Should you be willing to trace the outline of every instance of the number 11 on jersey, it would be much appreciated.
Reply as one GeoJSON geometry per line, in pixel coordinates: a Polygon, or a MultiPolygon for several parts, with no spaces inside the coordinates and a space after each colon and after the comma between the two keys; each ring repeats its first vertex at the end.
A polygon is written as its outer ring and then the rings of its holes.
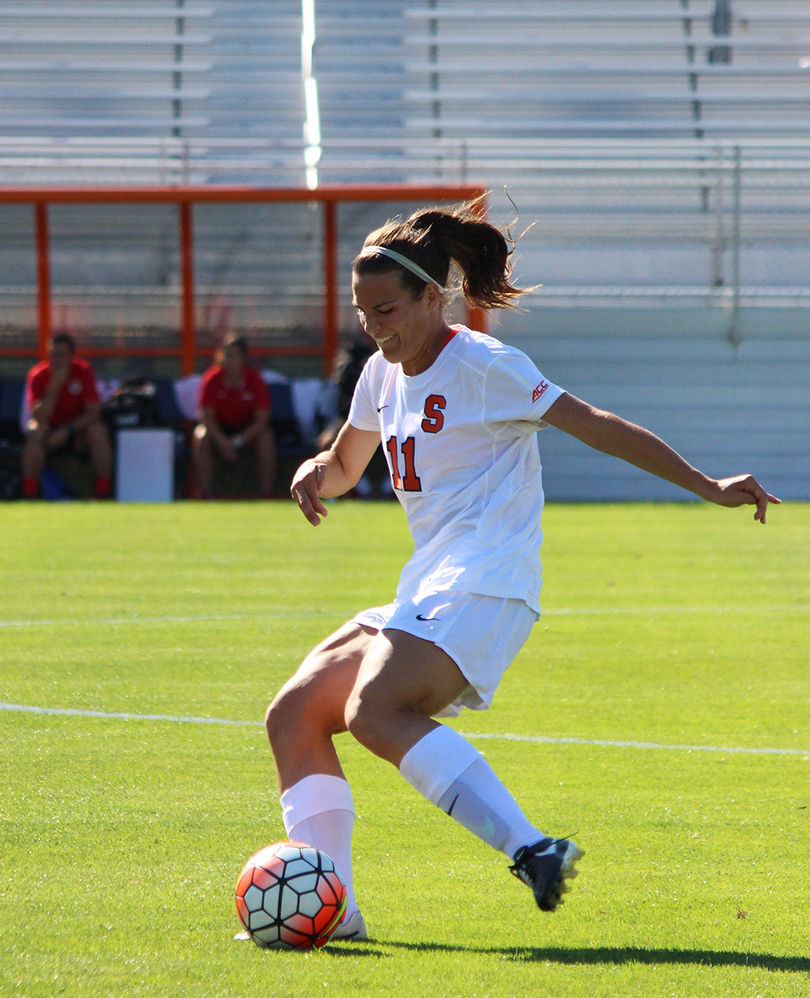
{"type": "Polygon", "coordinates": [[[414,456],[415,450],[415,439],[412,435],[402,442],[401,449],[405,472],[404,478],[400,475],[398,455],[400,448],[396,436],[391,436],[385,444],[390,461],[393,486],[395,490],[410,492],[421,492],[421,482],[416,473],[414,456]]]}

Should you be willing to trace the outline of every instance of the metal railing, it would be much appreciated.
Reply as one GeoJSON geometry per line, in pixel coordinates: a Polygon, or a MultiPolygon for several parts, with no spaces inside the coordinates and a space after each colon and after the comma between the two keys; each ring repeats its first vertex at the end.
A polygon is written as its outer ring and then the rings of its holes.
{"type": "MultiPolygon", "coordinates": [[[[288,200],[322,202],[325,211],[340,198],[348,200],[446,197],[448,189],[460,196],[491,189],[493,205],[505,185],[526,220],[541,223],[523,237],[521,253],[547,244],[579,248],[631,244],[650,249],[684,246],[698,247],[709,256],[705,286],[682,273],[651,279],[648,285],[622,280],[609,283],[598,270],[573,280],[549,281],[534,301],[559,304],[628,305],[667,301],[730,309],[730,339],[736,338],[740,309],[754,305],[810,307],[810,267],[785,276],[779,285],[745,264],[747,249],[774,246],[810,252],[810,140],[723,142],[700,140],[558,140],[435,139],[371,138],[366,140],[324,138],[319,173],[323,186],[314,191],[304,191],[304,143],[263,140],[79,140],[68,142],[0,139],[0,169],[6,178],[14,169],[42,187],[3,188],[0,201],[36,204],[40,262],[39,335],[45,336],[47,305],[41,281],[47,238],[47,204],[160,201],[179,205],[181,245],[190,247],[193,202],[288,200]],[[119,186],[70,187],[86,177],[107,178],[119,186]],[[252,186],[260,176],[273,177],[273,188],[252,186]],[[43,179],[63,178],[58,187],[45,189],[43,179]]],[[[193,269],[183,250],[183,345],[178,350],[185,370],[192,362],[192,309],[186,291],[193,269]]],[[[334,355],[341,295],[335,285],[330,293],[326,359],[334,355]]],[[[326,283],[332,280],[324,251],[326,283]]]]}
{"type": "MultiPolygon", "coordinates": [[[[338,348],[339,330],[338,248],[337,207],[345,202],[456,201],[480,197],[485,192],[473,186],[429,185],[322,187],[315,191],[297,188],[221,187],[170,187],[0,188],[0,204],[30,204],[33,209],[37,282],[36,293],[38,322],[37,341],[25,346],[0,346],[0,357],[45,357],[53,326],[53,317],[49,212],[52,205],[109,204],[146,205],[176,205],[178,213],[180,275],[178,331],[172,346],[149,343],[142,346],[125,345],[97,347],[82,343],[84,356],[129,357],[171,357],[179,359],[181,374],[194,373],[199,356],[210,356],[212,350],[199,347],[195,309],[194,206],[205,204],[255,204],[305,202],[320,204],[323,213],[322,234],[323,312],[319,344],[254,347],[255,355],[321,356],[325,375],[331,374],[338,348]]],[[[468,310],[468,322],[484,330],[487,318],[478,309],[468,310]]],[[[122,300],[139,293],[138,287],[108,289],[122,300]]],[[[84,288],[85,295],[99,294],[99,287],[84,288]]],[[[12,288],[12,298],[32,289],[12,288]]],[[[155,289],[141,289],[152,296],[155,289]]],[[[83,289],[73,289],[79,297],[83,289]]]]}

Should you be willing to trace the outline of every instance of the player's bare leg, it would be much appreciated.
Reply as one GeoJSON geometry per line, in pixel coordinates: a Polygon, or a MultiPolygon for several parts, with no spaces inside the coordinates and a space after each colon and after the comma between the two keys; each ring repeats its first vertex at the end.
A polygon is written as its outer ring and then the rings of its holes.
{"type": "Polygon", "coordinates": [[[290,838],[306,842],[323,851],[332,858],[347,888],[346,918],[331,938],[366,938],[366,929],[354,895],[351,848],[354,814],[353,798],[332,741],[334,735],[346,731],[344,716],[346,702],[355,684],[361,663],[376,632],[363,626],[350,623],[341,628],[310,653],[295,674],[282,688],[267,711],[266,726],[276,764],[285,828],[290,838]]]}
{"type": "Polygon", "coordinates": [[[210,498],[212,494],[214,470],[214,452],[211,437],[203,423],[196,425],[192,439],[192,449],[196,482],[199,490],[203,497],[210,498]]]}
{"type": "Polygon", "coordinates": [[[112,472],[112,452],[109,435],[106,426],[100,419],[86,426],[85,433],[92,467],[96,476],[109,477],[112,472]]]}
{"type": "Polygon", "coordinates": [[[276,471],[276,455],[275,440],[272,428],[266,427],[255,437],[255,450],[259,483],[260,495],[265,498],[272,497],[274,490],[276,471]]]}
{"type": "Polygon", "coordinates": [[[434,644],[405,632],[390,629],[381,632],[369,648],[346,708],[347,727],[369,750],[393,763],[412,786],[474,834],[515,861],[510,869],[532,888],[539,908],[554,911],[566,889],[565,880],[576,876],[575,861],[583,854],[573,842],[548,838],[533,825],[481,754],[456,731],[430,718],[451,704],[466,689],[467,681],[453,660],[434,644]]]}
{"type": "Polygon", "coordinates": [[[376,633],[372,629],[349,622],[313,650],[276,696],[267,711],[266,728],[274,756],[281,793],[314,772],[345,778],[331,737],[346,731],[345,712],[346,703],[355,685],[362,661],[376,633]]]}
{"type": "Polygon", "coordinates": [[[38,496],[38,482],[44,468],[46,457],[48,427],[39,423],[32,418],[28,423],[24,439],[22,454],[22,475],[24,484],[26,488],[24,493],[29,499],[38,496]]]}
{"type": "Polygon", "coordinates": [[[348,728],[355,738],[374,753],[398,767],[403,757],[416,743],[440,724],[431,718],[453,702],[468,686],[467,680],[450,656],[434,644],[406,632],[390,629],[378,633],[368,649],[346,707],[348,728]]]}
{"type": "Polygon", "coordinates": [[[77,453],[89,454],[90,462],[94,472],[96,496],[100,498],[106,498],[111,491],[112,479],[112,452],[110,440],[107,428],[102,420],[98,419],[76,433],[74,446],[77,453]]]}

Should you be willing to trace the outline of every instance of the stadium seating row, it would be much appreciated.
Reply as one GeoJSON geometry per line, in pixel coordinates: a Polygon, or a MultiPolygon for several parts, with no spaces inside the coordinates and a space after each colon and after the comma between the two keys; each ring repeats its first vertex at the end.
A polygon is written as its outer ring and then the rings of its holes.
{"type": "MultiPolygon", "coordinates": [[[[311,452],[314,442],[314,435],[319,426],[334,415],[332,395],[329,383],[313,379],[291,382],[270,371],[266,376],[272,404],[272,422],[280,455],[300,455],[311,452]]],[[[199,375],[182,380],[155,378],[156,425],[182,430],[196,420],[196,401],[199,375]]],[[[3,377],[0,381],[0,435],[9,440],[19,440],[25,422],[24,379],[3,377]]],[[[102,400],[110,397],[120,382],[109,380],[99,383],[102,400]]]]}
{"type": "MultiPolygon", "coordinates": [[[[275,437],[279,468],[277,494],[284,496],[292,473],[302,458],[315,452],[315,435],[335,414],[335,396],[333,384],[315,379],[287,380],[274,371],[266,371],[264,375],[269,387],[272,404],[272,425],[275,437]]],[[[200,376],[179,380],[154,378],[155,395],[147,407],[110,406],[105,415],[111,430],[157,426],[174,430],[175,497],[185,498],[191,495],[190,434],[197,417],[197,401],[200,376]]],[[[0,378],[0,500],[16,499],[20,496],[22,429],[25,423],[24,382],[21,378],[0,378]]],[[[43,486],[45,498],[58,498],[64,495],[92,495],[89,468],[68,455],[61,455],[57,475],[50,474],[43,486]]],[[[240,484],[249,483],[246,494],[250,496],[253,471],[252,462],[248,461],[249,467],[238,467],[226,486],[231,492],[234,486],[240,494],[240,484]]],[[[102,400],[110,399],[119,382],[107,380],[98,382],[102,400]]],[[[114,444],[118,433],[113,432],[114,444]]]]}
{"type": "MultiPolygon", "coordinates": [[[[515,215],[502,190],[506,185],[523,221],[539,223],[521,240],[521,271],[551,298],[614,304],[632,297],[688,294],[725,307],[729,291],[755,302],[805,301],[810,177],[810,10],[805,0],[626,0],[608,3],[538,0],[494,5],[485,0],[317,0],[312,69],[318,89],[320,136],[319,183],[407,181],[480,184],[492,188],[492,216],[499,224],[515,215]]],[[[0,91],[30,103],[0,102],[0,168],[8,183],[250,183],[299,186],[305,181],[300,0],[153,0],[147,11],[128,0],[42,2],[0,6],[0,91]],[[29,110],[30,129],[16,128],[29,110]]],[[[58,206],[50,211],[55,325],[83,331],[99,347],[137,341],[163,347],[176,342],[179,276],[175,206],[58,206]]],[[[208,206],[194,211],[199,344],[210,348],[226,326],[247,329],[259,345],[275,345],[280,337],[308,347],[320,339],[322,271],[321,215],[310,207],[208,206]]],[[[29,206],[3,205],[0,232],[3,285],[2,345],[29,346],[36,320],[33,228],[29,206]]],[[[339,211],[342,329],[354,328],[347,292],[349,261],[377,216],[365,206],[349,205],[339,211]]]]}
{"type": "MultiPolygon", "coordinates": [[[[537,0],[504,6],[478,0],[438,0],[408,4],[400,0],[319,0],[316,6],[312,71],[317,84],[322,150],[318,166],[321,182],[420,180],[437,164],[436,179],[447,179],[441,140],[657,138],[724,140],[807,138],[810,106],[810,8],[801,0],[631,0],[607,4],[537,0]]],[[[234,182],[300,184],[304,178],[304,105],[301,56],[302,5],[296,0],[222,0],[155,3],[141,13],[127,0],[106,0],[103,6],[70,0],[57,8],[45,3],[0,7],[0,163],[8,182],[234,182]]],[[[472,159],[465,165],[471,180],[488,180],[472,159]]]]}

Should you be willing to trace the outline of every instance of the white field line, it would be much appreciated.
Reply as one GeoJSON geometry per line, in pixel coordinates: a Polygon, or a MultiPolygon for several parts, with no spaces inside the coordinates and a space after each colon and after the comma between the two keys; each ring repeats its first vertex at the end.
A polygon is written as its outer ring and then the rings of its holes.
{"type": "MultiPolygon", "coordinates": [[[[297,612],[180,615],[116,618],[0,620],[0,628],[155,624],[170,623],[189,623],[221,621],[265,620],[351,619],[356,611],[337,612],[295,613],[297,612]]],[[[753,614],[794,612],[803,613],[810,612],[810,605],[788,605],[736,606],[715,607],[693,606],[593,608],[561,608],[544,610],[542,616],[651,615],[669,614],[682,615],[711,614],[753,614]]]]}
{"type": "Polygon", "coordinates": [[[463,732],[465,737],[473,739],[492,739],[547,744],[571,744],[575,745],[654,750],[668,750],[692,752],[707,752],[727,754],[782,755],[795,755],[810,758],[810,749],[728,747],[705,745],[684,745],[614,740],[588,739],[573,737],[559,737],[529,736],[501,733],[475,733],[463,732]]]}
{"type": "MultiPolygon", "coordinates": [[[[708,752],[726,754],[776,755],[810,757],[810,749],[729,747],[706,745],[685,745],[614,740],[519,735],[504,733],[484,733],[462,732],[466,738],[475,739],[501,740],[539,744],[573,745],[648,750],[663,750],[693,752],[708,752]]],[[[52,708],[0,702],[0,711],[20,712],[41,715],[69,716],[139,721],[155,721],[247,727],[259,727],[261,722],[253,721],[180,715],[146,714],[123,712],[110,712],[65,708],[52,708]]]]}
{"type": "Polygon", "coordinates": [[[258,727],[260,722],[252,721],[177,715],[147,714],[124,712],[110,712],[65,708],[52,708],[0,702],[0,711],[22,712],[43,715],[69,716],[141,721],[155,721],[249,727],[258,727]]]}

